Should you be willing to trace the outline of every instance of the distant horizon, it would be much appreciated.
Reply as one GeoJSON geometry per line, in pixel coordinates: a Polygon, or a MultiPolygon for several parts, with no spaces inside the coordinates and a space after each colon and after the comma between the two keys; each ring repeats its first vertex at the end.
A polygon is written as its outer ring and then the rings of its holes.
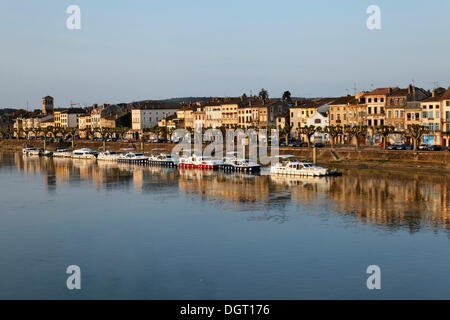
{"type": "MultiPolygon", "coordinates": [[[[191,99],[204,99],[232,97],[241,97],[244,93],[250,96],[250,94],[244,92],[238,95],[223,96],[217,95],[193,96],[176,96],[167,98],[155,99],[133,99],[129,101],[107,102],[94,102],[89,104],[83,105],[77,105],[73,108],[82,108],[89,107],[95,104],[99,105],[108,104],[112,105],[117,104],[127,104],[140,102],[153,101],[163,101],[191,99]]],[[[356,94],[353,92],[347,94],[347,93],[340,95],[326,95],[306,97],[298,96],[291,96],[291,99],[305,99],[328,98],[334,98],[343,97],[349,95],[353,96],[356,94]]],[[[38,109],[41,109],[41,100],[40,98],[39,103],[36,107],[29,105],[27,110],[27,106],[0,106],[0,109],[21,109],[26,110],[31,112],[38,109]]],[[[47,94],[43,96],[50,96],[54,98],[55,104],[55,109],[64,109],[71,108],[70,103],[68,106],[58,105],[57,100],[53,94],[47,94]]],[[[438,88],[442,88],[447,90],[450,86],[444,86],[440,85],[434,88],[425,88],[415,85],[415,87],[421,88],[427,91],[431,91],[438,88]]],[[[281,99],[284,92],[279,96],[272,96],[269,89],[264,88],[260,88],[268,91],[270,99],[281,99]]],[[[362,90],[356,92],[368,92],[374,89],[384,87],[390,87],[388,86],[378,86],[380,87],[375,87],[368,90],[362,90]]],[[[407,88],[408,86],[393,85],[392,87],[407,88]]],[[[259,90],[255,93],[252,93],[253,96],[258,96],[259,90]]],[[[189,102],[187,101],[179,101],[180,103],[183,102],[189,102]]]]}

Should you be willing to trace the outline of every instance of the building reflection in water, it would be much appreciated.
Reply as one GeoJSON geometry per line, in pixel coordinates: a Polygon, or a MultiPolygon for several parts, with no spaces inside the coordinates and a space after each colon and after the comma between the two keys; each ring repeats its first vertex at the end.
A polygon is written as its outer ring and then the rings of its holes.
{"type": "Polygon", "coordinates": [[[222,210],[254,211],[258,212],[258,216],[250,218],[283,222],[287,219],[283,209],[291,205],[301,206],[322,203],[326,203],[327,214],[336,214],[357,221],[395,230],[403,227],[414,233],[424,225],[437,229],[442,228],[449,229],[450,201],[449,177],[444,175],[420,174],[405,172],[388,173],[366,170],[345,170],[343,177],[325,178],[281,177],[265,175],[258,176],[238,173],[234,174],[195,170],[179,170],[171,168],[147,167],[123,164],[97,162],[93,160],[56,159],[25,157],[21,154],[0,154],[0,169],[13,168],[26,175],[38,175],[43,177],[49,191],[65,185],[85,183],[93,183],[97,188],[106,190],[121,189],[132,189],[140,193],[165,191],[175,193],[179,192],[208,201],[220,202],[222,210]]]}

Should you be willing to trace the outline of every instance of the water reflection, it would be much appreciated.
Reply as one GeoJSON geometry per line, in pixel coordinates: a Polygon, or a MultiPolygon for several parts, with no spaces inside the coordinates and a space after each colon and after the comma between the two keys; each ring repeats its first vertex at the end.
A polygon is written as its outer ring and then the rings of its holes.
{"type": "Polygon", "coordinates": [[[25,157],[19,153],[0,153],[0,171],[16,171],[21,174],[44,177],[48,192],[54,192],[58,187],[82,185],[86,183],[95,185],[95,188],[109,190],[120,189],[143,193],[165,191],[174,195],[180,192],[188,196],[199,197],[204,201],[219,202],[221,210],[233,210],[257,212],[256,216],[252,215],[249,220],[267,220],[284,224],[289,218],[283,213],[286,206],[312,206],[312,213],[334,214],[354,222],[361,222],[393,231],[405,229],[415,233],[423,227],[449,230],[450,202],[449,177],[442,175],[382,172],[367,170],[347,170],[342,177],[326,178],[276,177],[263,174],[259,176],[240,173],[232,174],[194,170],[180,170],[169,168],[136,166],[123,164],[97,162],[93,160],[54,159],[25,157]]]}

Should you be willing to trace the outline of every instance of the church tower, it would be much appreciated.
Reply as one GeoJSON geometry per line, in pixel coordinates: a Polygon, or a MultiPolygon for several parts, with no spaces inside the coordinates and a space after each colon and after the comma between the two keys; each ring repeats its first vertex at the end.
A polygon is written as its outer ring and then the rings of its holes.
{"type": "Polygon", "coordinates": [[[42,98],[42,114],[46,115],[48,114],[52,114],[54,109],[53,98],[54,97],[49,96],[45,96],[47,97],[42,98]]]}

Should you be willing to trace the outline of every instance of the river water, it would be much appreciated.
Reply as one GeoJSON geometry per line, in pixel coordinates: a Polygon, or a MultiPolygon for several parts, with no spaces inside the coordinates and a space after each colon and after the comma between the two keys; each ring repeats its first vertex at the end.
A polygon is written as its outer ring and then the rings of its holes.
{"type": "Polygon", "coordinates": [[[450,298],[450,177],[429,174],[381,172],[375,169],[346,170],[341,178],[292,178],[239,174],[103,163],[90,160],[56,159],[24,157],[21,153],[0,153],[0,299],[83,299],[331,299],[450,298]],[[71,264],[81,268],[81,290],[68,290],[66,269],[71,264]],[[368,290],[366,269],[371,264],[381,268],[381,290],[368,290]]]}

